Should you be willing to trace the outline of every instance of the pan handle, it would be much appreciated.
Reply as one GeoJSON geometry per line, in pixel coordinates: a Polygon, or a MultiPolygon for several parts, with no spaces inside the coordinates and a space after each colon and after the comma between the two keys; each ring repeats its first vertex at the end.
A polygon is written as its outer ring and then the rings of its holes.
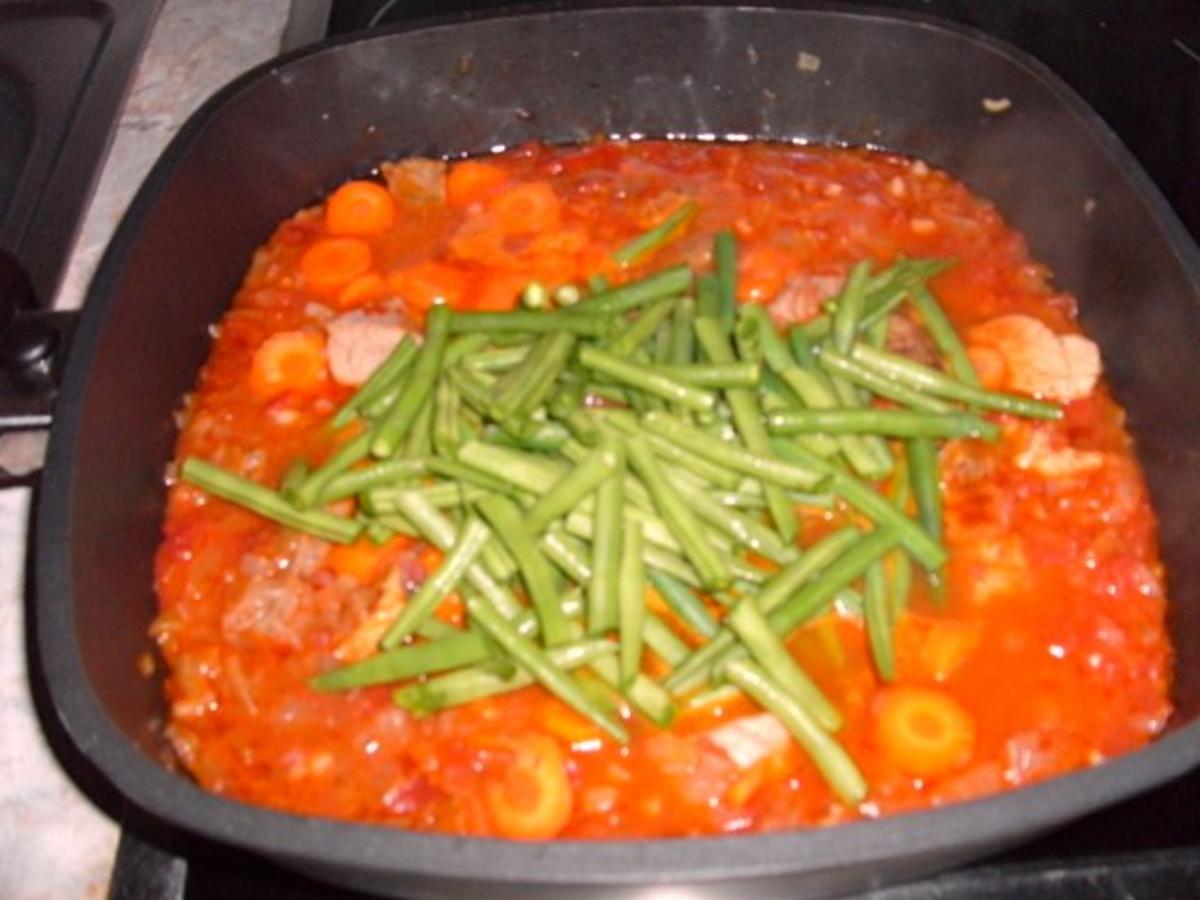
{"type": "Polygon", "coordinates": [[[31,484],[41,469],[45,432],[49,428],[64,361],[77,316],[74,312],[39,311],[30,278],[12,254],[0,247],[0,489],[31,484]]]}

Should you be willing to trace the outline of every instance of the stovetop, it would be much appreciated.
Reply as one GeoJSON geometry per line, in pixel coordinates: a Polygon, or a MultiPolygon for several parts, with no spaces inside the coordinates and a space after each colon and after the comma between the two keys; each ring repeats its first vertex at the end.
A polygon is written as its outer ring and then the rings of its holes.
{"type": "MultiPolygon", "coordinates": [[[[1200,7],[1195,0],[1084,0],[979,2],[975,0],[876,0],[872,5],[937,15],[985,30],[1039,57],[1085,97],[1134,152],[1196,238],[1200,242],[1200,181],[1193,168],[1200,159],[1200,7]]],[[[864,895],[864,900],[1042,900],[1071,897],[1119,900],[1200,897],[1200,771],[1179,781],[1084,819],[1014,851],[957,871],[864,895]]],[[[235,897],[269,897],[278,900],[354,900],[365,895],[314,883],[248,854],[175,834],[157,834],[140,825],[125,831],[118,853],[110,896],[116,900],[202,900],[235,897]]],[[[332,5],[327,33],[340,34],[415,17],[478,12],[508,5],[494,0],[340,0],[332,5]]],[[[561,0],[524,5],[562,8],[561,0]]]]}

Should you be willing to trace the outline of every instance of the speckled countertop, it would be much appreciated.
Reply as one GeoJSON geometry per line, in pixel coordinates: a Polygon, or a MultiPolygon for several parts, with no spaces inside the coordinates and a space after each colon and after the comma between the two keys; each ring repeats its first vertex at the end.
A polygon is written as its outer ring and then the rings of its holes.
{"type": "MultiPolygon", "coordinates": [[[[23,588],[29,491],[0,492],[0,835],[0,896],[8,900],[51,900],[105,897],[118,836],[118,827],[93,805],[62,772],[47,747],[33,713],[25,671],[23,588]]],[[[278,52],[290,0],[165,0],[125,106],[115,139],[55,304],[61,308],[75,308],[82,304],[90,277],[116,225],[142,179],[178,127],[203,100],[235,76],[278,52]]]]}

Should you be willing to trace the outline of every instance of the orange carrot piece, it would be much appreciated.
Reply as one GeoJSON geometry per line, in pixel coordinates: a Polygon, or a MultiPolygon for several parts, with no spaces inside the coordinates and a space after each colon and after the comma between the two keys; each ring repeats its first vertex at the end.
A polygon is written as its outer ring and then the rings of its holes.
{"type": "Polygon", "coordinates": [[[305,331],[287,331],[273,334],[257,349],[252,360],[249,378],[252,391],[260,397],[272,397],[287,391],[305,392],[320,389],[327,384],[328,378],[324,337],[317,333],[305,331]]]}
{"type": "Polygon", "coordinates": [[[572,793],[565,766],[564,756],[556,741],[545,735],[532,733],[506,739],[504,743],[514,754],[514,760],[496,780],[487,784],[484,793],[485,803],[497,830],[506,837],[528,840],[548,839],[556,836],[569,821],[572,809],[572,793]]]}
{"type": "Polygon", "coordinates": [[[508,172],[503,168],[494,164],[475,160],[464,160],[451,166],[446,181],[446,194],[449,205],[458,209],[462,209],[484,200],[509,179],[508,172]]]}
{"type": "Polygon", "coordinates": [[[426,261],[388,274],[387,284],[411,307],[423,312],[438,304],[445,304],[455,308],[460,307],[469,285],[469,280],[465,274],[454,266],[434,261],[426,261]]]}
{"type": "Polygon", "coordinates": [[[519,184],[495,196],[488,205],[488,210],[505,232],[512,234],[533,234],[557,228],[561,217],[561,201],[550,184],[540,181],[519,184]]]}
{"type": "Polygon", "coordinates": [[[361,239],[346,237],[321,239],[313,244],[302,254],[299,264],[300,271],[309,287],[319,291],[336,290],[369,271],[373,265],[370,247],[361,239]]]}
{"type": "Polygon", "coordinates": [[[974,722],[964,708],[948,694],[934,689],[907,686],[888,689],[881,694],[875,705],[875,735],[885,755],[898,769],[911,776],[926,778],[944,775],[961,768],[968,763],[974,750],[975,738],[974,722]]]}
{"type": "Polygon", "coordinates": [[[482,311],[505,312],[515,309],[519,302],[520,293],[532,279],[527,274],[519,272],[509,272],[493,269],[485,272],[476,281],[476,286],[471,300],[467,305],[471,308],[482,311]]]}
{"type": "Polygon", "coordinates": [[[363,585],[370,585],[376,582],[385,571],[383,564],[388,556],[384,547],[364,538],[349,544],[333,545],[326,557],[326,564],[336,573],[348,576],[363,585]]]}
{"type": "Polygon", "coordinates": [[[378,235],[391,228],[396,218],[395,202],[387,189],[378,183],[364,180],[346,182],[328,198],[325,210],[325,223],[327,231],[336,235],[378,235]]]}
{"type": "Polygon", "coordinates": [[[345,309],[357,307],[375,300],[383,298],[388,292],[388,285],[384,278],[378,273],[372,271],[358,277],[348,283],[338,294],[336,301],[337,307],[345,309]]]}

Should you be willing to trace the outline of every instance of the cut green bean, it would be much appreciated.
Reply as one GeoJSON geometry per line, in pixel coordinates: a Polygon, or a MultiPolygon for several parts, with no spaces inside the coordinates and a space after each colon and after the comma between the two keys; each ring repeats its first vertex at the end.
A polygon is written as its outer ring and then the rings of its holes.
{"type": "Polygon", "coordinates": [[[657,365],[650,367],[650,371],[696,387],[715,388],[752,388],[758,385],[762,377],[762,368],[760,363],[753,361],[742,361],[722,364],[657,365]]]}
{"type": "Polygon", "coordinates": [[[557,378],[566,365],[575,345],[575,336],[564,332],[554,332],[543,336],[532,346],[528,355],[521,365],[509,371],[495,386],[491,413],[493,418],[500,422],[525,419],[552,391],[557,378]]]}
{"type": "Polygon", "coordinates": [[[864,575],[864,615],[872,658],[876,669],[882,680],[889,682],[895,680],[895,669],[893,639],[893,621],[886,577],[882,558],[869,566],[864,575]]]}
{"type": "Polygon", "coordinates": [[[618,287],[595,293],[569,309],[557,314],[570,317],[581,316],[597,316],[608,322],[612,322],[612,317],[626,311],[664,298],[676,296],[687,292],[693,282],[693,273],[689,266],[680,264],[659,271],[643,278],[628,282],[618,287]]]}
{"type": "Polygon", "coordinates": [[[613,719],[590,698],[561,666],[556,665],[547,653],[526,638],[521,637],[501,613],[484,600],[468,597],[467,604],[471,619],[491,635],[517,663],[554,695],[600,727],[621,744],[628,743],[628,734],[622,725],[613,719]]]}
{"type": "Polygon", "coordinates": [[[916,309],[926,330],[943,355],[953,375],[960,381],[972,387],[981,388],[982,384],[961,340],[935,296],[923,285],[917,285],[910,294],[911,302],[916,309]]]}
{"type": "Polygon", "coordinates": [[[435,306],[428,313],[425,341],[413,365],[403,393],[392,406],[379,424],[370,446],[370,453],[378,459],[392,456],[413,425],[424,404],[428,402],[436,380],[440,372],[451,323],[455,317],[446,306],[435,306]]]}
{"type": "Polygon", "coordinates": [[[740,601],[730,614],[728,621],[730,626],[745,644],[751,655],[763,669],[770,676],[825,729],[835,731],[843,725],[842,716],[813,680],[803,671],[790,652],[772,631],[765,617],[752,599],[740,601]]]}
{"type": "MultiPolygon", "coordinates": [[[[819,358],[820,365],[830,373],[845,379],[873,393],[913,409],[942,414],[953,411],[953,407],[943,400],[921,392],[911,386],[863,365],[857,360],[841,355],[831,348],[824,348],[819,358]]],[[[864,346],[859,344],[856,349],[864,346]]]]}
{"type": "Polygon", "coordinates": [[[699,211],[698,203],[689,200],[680,205],[657,225],[626,243],[612,254],[613,259],[620,264],[627,266],[639,261],[682,235],[683,229],[699,211]]]}
{"type": "Polygon", "coordinates": [[[552,522],[564,516],[604,481],[623,471],[622,456],[619,444],[608,444],[593,451],[582,462],[569,470],[541,496],[527,514],[527,525],[532,533],[539,533],[552,522]]]}
{"type": "Polygon", "coordinates": [[[498,494],[493,494],[477,502],[477,507],[491,526],[494,533],[509,551],[514,559],[523,579],[530,600],[538,616],[544,643],[549,646],[566,643],[570,636],[570,629],[560,610],[553,573],[549,563],[536,546],[531,531],[526,525],[523,512],[513,502],[498,494]]]}
{"type": "Polygon", "coordinates": [[[631,437],[626,444],[630,464],[650,494],[660,515],[682,548],[684,555],[695,567],[705,588],[720,589],[733,579],[729,561],[706,537],[698,520],[661,469],[647,442],[639,437],[631,437]]]}
{"type": "Polygon", "coordinates": [[[717,286],[717,319],[726,334],[731,333],[736,315],[737,297],[738,249],[736,239],[731,231],[723,230],[714,235],[713,248],[714,270],[717,286]]]}
{"type": "Polygon", "coordinates": [[[835,792],[847,804],[853,806],[861,802],[867,794],[867,783],[854,761],[835,739],[825,730],[771,678],[753,663],[739,661],[728,665],[725,673],[730,681],[779,719],[811,758],[835,792]]]}
{"type": "Polygon", "coordinates": [[[996,424],[969,413],[957,413],[935,414],[896,409],[859,408],[855,409],[790,410],[772,413],[767,417],[767,426],[773,434],[792,435],[816,432],[828,434],[875,434],[901,438],[920,437],[945,439],[970,437],[993,441],[999,438],[1000,431],[996,424]]]}
{"type": "Polygon", "coordinates": [[[408,600],[399,616],[382,637],[380,644],[385,650],[393,649],[431,615],[436,606],[457,586],[491,537],[490,529],[477,519],[471,518],[462,530],[455,544],[444,558],[440,567],[425,580],[416,594],[408,600]]]}
{"type": "Polygon", "coordinates": [[[385,394],[399,382],[417,355],[418,345],[408,336],[404,336],[392,351],[334,416],[330,421],[330,426],[335,429],[343,427],[351,421],[360,410],[364,409],[385,394]]]}
{"type": "Polygon", "coordinates": [[[304,480],[292,491],[290,496],[293,504],[300,509],[308,509],[319,504],[331,481],[348,470],[356,463],[368,456],[373,437],[372,432],[364,431],[343,444],[320,466],[312,470],[304,480]]]}
{"type": "Polygon", "coordinates": [[[623,554],[622,535],[625,508],[624,467],[622,462],[621,472],[601,482],[596,492],[594,530],[592,537],[592,579],[588,585],[587,632],[593,635],[605,633],[619,626],[619,594],[618,571],[623,554]]]}
{"type": "Polygon", "coordinates": [[[699,518],[771,561],[783,565],[795,560],[798,554],[794,545],[783,542],[779,535],[766,524],[755,517],[743,515],[715,501],[701,490],[687,484],[672,473],[671,481],[699,518]]]}
{"type": "Polygon", "coordinates": [[[619,665],[611,656],[602,656],[590,664],[590,668],[603,680],[621,692],[635,709],[660,728],[667,728],[674,719],[677,711],[671,696],[658,684],[640,672],[635,673],[634,677],[627,681],[622,681],[619,665]]]}
{"type": "Polygon", "coordinates": [[[862,261],[853,266],[837,299],[833,322],[832,338],[835,347],[843,354],[848,353],[855,342],[863,316],[867,283],[870,267],[868,262],[862,261]]]}
{"type": "Polygon", "coordinates": [[[785,461],[754,453],[742,447],[720,440],[665,413],[651,411],[642,420],[648,429],[694,454],[751,477],[783,486],[802,490],[814,487],[825,478],[823,474],[785,461]]]}
{"type": "Polygon", "coordinates": [[[645,573],[642,557],[643,536],[640,524],[627,518],[623,524],[622,539],[622,552],[618,574],[618,591],[619,659],[620,683],[623,688],[629,686],[640,672],[642,656],[645,613],[645,573]]]}
{"type": "Polygon", "coordinates": [[[338,543],[350,543],[358,537],[362,529],[361,522],[319,510],[298,510],[274,491],[243,477],[196,457],[187,457],[180,468],[180,477],[185,481],[215,496],[241,506],[285,526],[338,543]]]}
{"type": "Polygon", "coordinates": [[[607,335],[614,325],[612,319],[606,315],[592,314],[583,309],[583,303],[569,309],[549,312],[525,310],[506,312],[459,312],[454,315],[450,328],[452,334],[485,333],[490,335],[509,334],[541,334],[553,332],[566,333],[586,337],[601,337],[607,335]]]}
{"type": "Polygon", "coordinates": [[[641,310],[639,317],[612,339],[605,348],[610,354],[620,357],[630,357],[652,337],[661,323],[667,320],[673,312],[674,305],[670,300],[657,301],[641,310]]]}
{"type": "Polygon", "coordinates": [[[674,614],[691,629],[706,639],[711,639],[719,630],[719,625],[702,601],[692,591],[688,586],[668,574],[655,569],[649,569],[646,574],[651,584],[674,614]]]}
{"type": "Polygon", "coordinates": [[[353,496],[365,491],[381,487],[389,487],[407,483],[431,470],[432,460],[423,458],[385,460],[357,470],[345,471],[332,477],[320,491],[318,503],[327,503],[353,496]]]}
{"type": "Polygon", "coordinates": [[[658,396],[670,402],[696,411],[709,412],[716,407],[716,396],[709,391],[693,387],[652,371],[646,366],[639,365],[590,346],[583,346],[579,352],[579,361],[585,367],[597,373],[634,389],[658,396]]]}
{"type": "Polygon", "coordinates": [[[488,658],[488,648],[476,633],[462,632],[437,640],[396,648],[315,676],[308,682],[312,688],[319,691],[339,691],[390,683],[475,664],[488,658]]]}

